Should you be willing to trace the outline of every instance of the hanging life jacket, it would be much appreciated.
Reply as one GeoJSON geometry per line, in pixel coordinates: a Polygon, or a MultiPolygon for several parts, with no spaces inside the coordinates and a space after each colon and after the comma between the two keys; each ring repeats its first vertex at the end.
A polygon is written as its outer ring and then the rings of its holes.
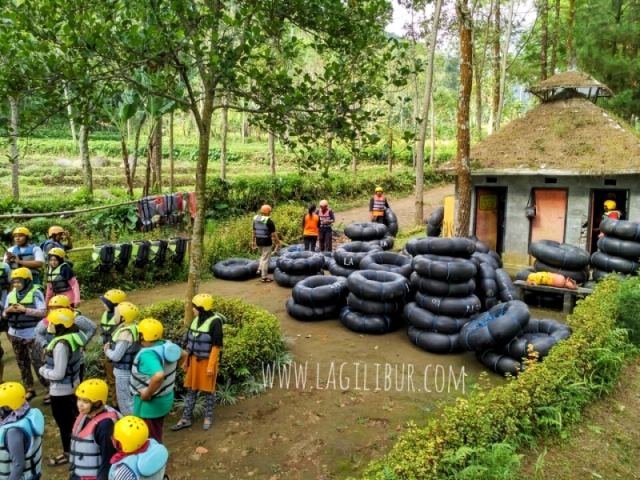
{"type": "Polygon", "coordinates": [[[160,266],[164,264],[168,247],[168,241],[160,239],[151,241],[150,246],[150,252],[149,259],[153,261],[156,266],[160,266]]]}
{"type": "Polygon", "coordinates": [[[110,272],[113,267],[114,262],[115,258],[115,248],[113,244],[98,244],[94,246],[94,250],[91,256],[91,261],[95,263],[96,262],[100,262],[97,268],[99,272],[104,273],[110,272]]]}
{"type": "Polygon", "coordinates": [[[132,245],[129,243],[123,243],[115,246],[115,261],[114,265],[116,270],[120,273],[124,273],[130,261],[132,253],[132,245]]]}
{"type": "Polygon", "coordinates": [[[187,238],[177,237],[173,238],[169,241],[168,249],[173,252],[172,262],[176,264],[182,263],[187,250],[187,238]]]}
{"type": "Polygon", "coordinates": [[[133,264],[136,268],[142,268],[147,265],[149,260],[150,248],[150,242],[146,240],[140,241],[132,241],[132,258],[134,259],[133,264]]]}
{"type": "Polygon", "coordinates": [[[139,371],[140,356],[144,353],[151,352],[157,355],[162,364],[165,376],[160,388],[151,396],[154,398],[170,394],[174,391],[176,376],[177,362],[180,358],[182,351],[179,346],[170,341],[166,341],[162,344],[141,349],[135,357],[132,367],[130,381],[130,391],[133,396],[139,395],[139,390],[148,388],[151,376],[143,374],[139,371]]]}
{"type": "Polygon", "coordinates": [[[81,478],[96,478],[98,474],[102,462],[100,448],[95,439],[95,431],[98,424],[104,420],[109,420],[115,423],[122,416],[109,406],[105,406],[104,410],[93,418],[88,421],[84,427],[82,427],[86,416],[82,414],[78,416],[72,429],[71,444],[69,462],[69,468],[75,475],[81,478]]]}
{"type": "Polygon", "coordinates": [[[62,341],[68,345],[70,350],[70,356],[68,360],[64,378],[57,381],[57,383],[74,385],[79,378],[80,370],[84,354],[81,349],[87,344],[87,339],[84,333],[78,332],[55,337],[46,348],[47,353],[46,358],[46,368],[50,369],[54,369],[54,357],[50,354],[58,343],[62,341]]]}
{"type": "Polygon", "coordinates": [[[197,358],[202,359],[209,358],[213,344],[213,338],[210,333],[213,322],[217,320],[223,323],[224,317],[219,314],[215,314],[203,322],[202,325],[198,326],[198,321],[199,317],[194,318],[187,332],[187,345],[186,349],[188,353],[196,356],[197,358]]]}
{"type": "Polygon", "coordinates": [[[42,447],[42,437],[45,425],[44,417],[40,410],[36,408],[31,408],[24,417],[19,420],[0,426],[0,479],[7,479],[10,477],[12,464],[11,455],[7,448],[6,439],[7,432],[11,429],[16,428],[22,432],[25,438],[24,467],[23,473],[19,480],[31,480],[41,473],[42,447]]]}
{"type": "Polygon", "coordinates": [[[159,478],[163,478],[168,458],[168,451],[166,447],[153,439],[149,439],[149,445],[145,451],[137,454],[128,455],[122,458],[113,464],[109,472],[109,478],[114,477],[119,467],[126,465],[134,474],[136,479],[143,479],[148,477],[159,478]]]}
{"type": "Polygon", "coordinates": [[[253,230],[255,231],[255,238],[267,239],[271,237],[267,224],[269,218],[268,216],[256,215],[254,218],[253,230]]]}
{"type": "MultiPolygon", "coordinates": [[[[9,270],[5,268],[5,263],[0,260],[0,293],[3,291],[8,291],[11,285],[11,281],[10,277],[9,270]]],[[[0,308],[4,308],[3,304],[0,308]]]]}
{"type": "Polygon", "coordinates": [[[385,211],[386,207],[386,197],[383,195],[379,197],[375,194],[373,197],[373,205],[372,212],[373,216],[384,216],[385,211]]]}
{"type": "MultiPolygon", "coordinates": [[[[19,260],[24,261],[35,261],[35,245],[29,244],[20,253],[20,248],[16,246],[11,247],[7,251],[12,254],[17,256],[19,260]]],[[[29,268],[35,281],[35,277],[40,278],[40,273],[41,273],[39,268],[29,268]]],[[[18,268],[24,268],[23,266],[13,262],[8,263],[13,271],[18,268]]]]}
{"type": "Polygon", "coordinates": [[[118,328],[114,331],[110,342],[111,346],[110,349],[115,350],[117,341],[122,333],[126,331],[130,331],[133,341],[126,351],[122,358],[118,361],[110,360],[114,368],[130,371],[137,353],[141,350],[141,346],[138,341],[138,331],[136,323],[122,326],[122,328],[118,328]]]}
{"type": "Polygon", "coordinates": [[[71,290],[71,287],[67,279],[64,278],[61,274],[61,270],[64,265],[69,265],[65,262],[61,263],[54,269],[48,268],[47,279],[48,283],[51,284],[52,291],[56,294],[62,293],[71,290]]]}
{"type": "MultiPolygon", "coordinates": [[[[8,313],[7,315],[9,327],[18,330],[33,328],[40,322],[41,318],[29,315],[26,313],[8,313]]],[[[12,290],[8,296],[8,304],[10,305],[19,303],[28,309],[36,309],[34,296],[38,288],[33,284],[30,289],[20,301],[17,300],[17,290],[12,290]]]]}

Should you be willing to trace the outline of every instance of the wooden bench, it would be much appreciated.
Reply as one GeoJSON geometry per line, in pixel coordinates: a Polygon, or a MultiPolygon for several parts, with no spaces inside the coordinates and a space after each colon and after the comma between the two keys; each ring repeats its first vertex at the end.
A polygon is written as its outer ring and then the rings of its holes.
{"type": "Polygon", "coordinates": [[[577,296],[585,296],[590,294],[594,291],[591,289],[579,287],[575,290],[542,285],[528,285],[524,280],[518,280],[513,283],[519,295],[520,300],[524,300],[525,291],[530,291],[557,294],[563,295],[563,312],[567,313],[571,313],[576,303],[577,296]]]}

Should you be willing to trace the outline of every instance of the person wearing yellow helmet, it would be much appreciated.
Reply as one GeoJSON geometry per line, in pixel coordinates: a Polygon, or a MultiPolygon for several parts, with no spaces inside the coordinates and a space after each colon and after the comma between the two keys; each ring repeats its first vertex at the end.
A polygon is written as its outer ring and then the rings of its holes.
{"type": "Polygon", "coordinates": [[[139,310],[137,306],[129,302],[123,302],[118,305],[120,316],[122,321],[114,331],[111,336],[111,340],[104,345],[104,352],[107,359],[112,365],[115,378],[115,387],[119,404],[119,410],[124,415],[133,415],[133,399],[129,387],[132,366],[134,358],[140,350],[140,345],[138,341],[138,328],[136,322],[139,316],[139,310]]]}
{"type": "MultiPolygon", "coordinates": [[[[8,295],[5,304],[5,308],[2,314],[3,318],[8,319],[8,334],[13,348],[23,384],[27,390],[27,400],[31,400],[36,394],[34,387],[34,380],[32,372],[32,367],[34,355],[35,329],[40,320],[46,316],[46,306],[43,294],[33,282],[33,278],[30,270],[26,268],[19,268],[11,271],[11,278],[14,289],[8,295]]],[[[46,389],[49,384],[47,380],[38,375],[38,380],[46,389]]]]}
{"type": "Polygon", "coordinates": [[[47,304],[54,295],[62,295],[66,296],[70,299],[72,308],[76,308],[81,304],[80,293],[80,288],[74,272],[71,267],[65,260],[65,251],[59,248],[55,247],[48,250],[48,258],[47,283],[45,299],[47,304]]]}
{"type": "Polygon", "coordinates": [[[109,480],[154,480],[169,479],[164,473],[168,459],[168,449],[153,439],[149,438],[149,429],[143,420],[134,416],[125,416],[114,425],[113,442],[118,451],[111,461],[112,465],[109,474],[109,480]]]}
{"type": "Polygon", "coordinates": [[[44,263],[44,255],[40,247],[29,243],[31,237],[31,233],[26,227],[18,227],[13,230],[12,234],[14,241],[14,245],[6,251],[4,261],[9,264],[12,270],[20,268],[28,268],[31,272],[34,285],[41,285],[40,274],[40,270],[44,263]]]}
{"type": "Polygon", "coordinates": [[[260,215],[256,215],[253,220],[253,227],[251,241],[251,246],[253,250],[258,249],[261,255],[258,270],[261,276],[261,281],[264,283],[273,282],[272,278],[268,277],[268,268],[273,250],[274,241],[278,248],[282,247],[280,240],[278,236],[274,222],[270,217],[272,206],[264,204],[260,210],[260,215]]]}
{"type": "Polygon", "coordinates": [[[74,323],[75,317],[73,310],[65,308],[60,308],[50,311],[47,317],[49,321],[55,328],[55,335],[46,348],[46,364],[40,368],[40,374],[51,382],[50,389],[52,415],[59,429],[63,451],[61,455],[49,460],[48,466],[60,466],[68,463],[73,425],[78,413],[75,390],[80,382],[80,370],[84,354],[82,349],[87,343],[86,337],[74,323]]]}
{"type": "Polygon", "coordinates": [[[171,341],[163,340],[164,329],[162,323],[152,318],[144,318],[138,325],[139,340],[141,349],[133,360],[130,381],[130,387],[134,400],[134,415],[143,419],[149,428],[150,436],[161,444],[164,419],[173,406],[176,375],[176,369],[185,364],[187,357],[187,352],[171,341]]]}
{"type": "Polygon", "coordinates": [[[203,429],[207,430],[211,428],[213,412],[216,398],[216,382],[223,341],[223,325],[224,317],[214,311],[214,298],[208,294],[198,294],[192,300],[194,318],[187,332],[187,347],[188,359],[186,365],[186,376],[184,385],[187,390],[185,405],[181,420],[171,428],[175,431],[191,426],[191,418],[196,402],[197,391],[205,393],[205,411],[203,429]]]}
{"type": "Polygon", "coordinates": [[[70,232],[59,226],[51,226],[48,230],[47,235],[47,239],[40,247],[46,256],[51,248],[59,248],[65,251],[65,252],[71,250],[73,246],[70,232]],[[66,246],[61,243],[63,239],[66,239],[66,246]]]}
{"type": "Polygon", "coordinates": [[[31,407],[26,400],[26,391],[20,383],[14,382],[8,382],[0,385],[0,479],[15,480],[35,480],[41,478],[42,438],[45,426],[44,416],[39,409],[31,407]]]}
{"type": "Polygon", "coordinates": [[[369,205],[370,217],[370,221],[378,223],[384,223],[385,213],[385,209],[390,208],[386,198],[383,192],[383,187],[379,186],[375,188],[375,194],[371,197],[369,205]]]}
{"type": "MultiPolygon", "coordinates": [[[[111,336],[117,327],[121,323],[120,314],[118,308],[119,304],[126,301],[127,297],[125,292],[119,289],[111,289],[99,298],[103,302],[104,311],[101,321],[103,346],[111,341],[111,336]]],[[[110,389],[113,408],[119,408],[119,403],[117,395],[115,377],[113,370],[113,364],[105,358],[104,361],[105,372],[110,389]]]]}
{"type": "Polygon", "coordinates": [[[622,217],[622,213],[616,209],[617,205],[614,200],[609,199],[604,202],[604,209],[603,218],[607,218],[616,220],[620,220],[622,217]]]}
{"type": "Polygon", "coordinates": [[[105,381],[98,379],[90,379],[79,384],[75,392],[77,403],[78,415],[73,426],[69,461],[71,473],[70,480],[83,480],[87,479],[108,480],[112,457],[117,453],[112,440],[115,423],[122,417],[117,411],[107,405],[107,401],[109,389],[105,381]]]}

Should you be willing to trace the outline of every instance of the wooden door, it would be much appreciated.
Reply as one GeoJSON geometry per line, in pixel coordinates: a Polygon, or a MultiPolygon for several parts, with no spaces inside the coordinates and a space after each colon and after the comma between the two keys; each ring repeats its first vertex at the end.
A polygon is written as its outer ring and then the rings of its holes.
{"type": "Polygon", "coordinates": [[[485,243],[491,249],[497,251],[498,227],[499,193],[496,189],[482,188],[478,188],[476,192],[476,210],[475,233],[479,240],[485,243]]]}
{"type": "MultiPolygon", "coordinates": [[[[567,190],[545,189],[535,189],[534,194],[535,194],[536,216],[531,222],[531,227],[530,242],[534,242],[540,240],[553,240],[562,243],[564,242],[567,205],[567,190]]],[[[533,263],[533,258],[531,257],[529,262],[533,263]]]]}

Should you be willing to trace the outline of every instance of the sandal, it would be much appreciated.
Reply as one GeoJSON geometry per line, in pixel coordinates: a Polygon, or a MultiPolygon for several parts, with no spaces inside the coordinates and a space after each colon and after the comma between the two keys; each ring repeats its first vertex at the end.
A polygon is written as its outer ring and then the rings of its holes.
{"type": "Polygon", "coordinates": [[[182,429],[187,428],[191,426],[191,422],[189,421],[185,421],[181,420],[176,424],[171,427],[172,432],[173,431],[177,431],[182,429]]]}
{"type": "Polygon", "coordinates": [[[25,398],[27,402],[31,400],[37,396],[37,394],[36,392],[32,390],[28,390],[25,398]]]}
{"type": "Polygon", "coordinates": [[[212,425],[212,420],[209,420],[209,423],[203,423],[203,430],[207,430],[211,429],[212,425]]]}
{"type": "Polygon", "coordinates": [[[275,281],[271,278],[264,278],[260,280],[262,281],[260,282],[265,283],[269,283],[275,281]]]}
{"type": "Polygon", "coordinates": [[[47,465],[50,467],[55,467],[65,465],[69,463],[69,458],[67,455],[63,454],[48,460],[47,465]]]}
{"type": "Polygon", "coordinates": [[[48,395],[43,399],[43,405],[51,405],[51,397],[52,396],[48,395]]]}

